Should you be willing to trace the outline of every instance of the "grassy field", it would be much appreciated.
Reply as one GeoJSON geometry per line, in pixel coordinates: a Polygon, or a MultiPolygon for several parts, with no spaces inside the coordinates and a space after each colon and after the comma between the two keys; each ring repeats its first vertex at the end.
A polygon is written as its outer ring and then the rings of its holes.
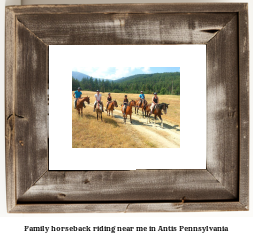
{"type": "MultiPolygon", "coordinates": [[[[180,126],[180,96],[174,95],[158,95],[160,103],[164,102],[165,103],[169,103],[168,111],[167,115],[163,115],[163,119],[174,125],[176,125],[180,126]]],[[[117,100],[119,106],[123,103],[124,95],[126,94],[120,93],[111,93],[112,99],[113,99],[117,100]]],[[[95,92],[86,91],[82,91],[82,96],[89,96],[91,99],[91,104],[93,104],[95,100],[95,92]]],[[[136,100],[139,98],[139,94],[127,94],[129,100],[134,99],[132,100],[136,100]]],[[[145,94],[145,97],[148,103],[151,103],[153,95],[151,94],[145,94]]],[[[104,104],[105,105],[108,94],[107,92],[105,93],[99,93],[102,94],[102,100],[104,104]]]]}
{"type": "Polygon", "coordinates": [[[99,120],[97,121],[95,112],[93,112],[93,108],[88,106],[84,109],[84,113],[83,117],[79,117],[76,110],[74,108],[74,101],[73,99],[72,116],[72,148],[154,148],[156,147],[139,133],[132,133],[131,128],[127,125],[123,124],[123,119],[121,123],[103,113],[103,121],[99,120]]]}
{"type": "MultiPolygon", "coordinates": [[[[95,93],[93,92],[82,91],[82,97],[87,96],[91,97],[91,106],[87,106],[84,110],[83,117],[79,117],[77,110],[74,109],[74,99],[72,96],[72,148],[156,148],[155,144],[138,131],[133,131],[129,123],[129,117],[126,125],[121,121],[115,119],[106,115],[106,111],[103,115],[103,122],[99,119],[97,122],[96,114],[93,110],[94,97],[95,93]]],[[[180,125],[180,96],[159,96],[161,102],[170,103],[168,113],[167,115],[163,115],[163,119],[175,125],[180,125]]],[[[112,98],[117,100],[118,104],[121,105],[125,94],[119,93],[112,93],[112,98]]],[[[138,98],[138,94],[128,94],[128,98],[135,100],[138,98]]],[[[105,106],[107,95],[107,93],[102,93],[102,100],[105,106]]],[[[152,95],[146,95],[147,102],[151,102],[152,95]]],[[[117,108],[120,110],[120,107],[117,108]]]]}

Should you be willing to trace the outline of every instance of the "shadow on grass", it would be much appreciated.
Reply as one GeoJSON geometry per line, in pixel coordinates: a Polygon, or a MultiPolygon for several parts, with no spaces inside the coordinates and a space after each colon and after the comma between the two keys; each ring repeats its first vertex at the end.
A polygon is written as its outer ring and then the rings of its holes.
{"type": "MultiPolygon", "coordinates": [[[[151,123],[149,123],[147,124],[145,120],[145,122],[142,122],[138,120],[132,119],[134,125],[142,125],[148,127],[153,127],[154,123],[154,119],[155,120],[153,116],[151,116],[151,123]]],[[[180,129],[176,128],[180,126],[178,125],[176,125],[172,126],[168,124],[164,121],[163,122],[163,129],[166,129],[180,131],[180,129]]],[[[159,126],[161,125],[161,123],[160,119],[157,118],[156,121],[156,125],[159,126]]],[[[148,117],[143,118],[141,115],[139,118],[144,119],[146,120],[147,118],[148,117]]],[[[122,116],[118,116],[118,118],[122,118],[122,116]]],[[[129,120],[129,115],[128,118],[129,120]]]]}
{"type": "Polygon", "coordinates": [[[115,127],[119,127],[118,123],[114,120],[110,118],[103,117],[103,121],[106,123],[113,125],[115,127]]]}
{"type": "MultiPolygon", "coordinates": [[[[119,127],[118,123],[114,120],[110,118],[106,117],[105,113],[104,115],[103,113],[102,119],[104,123],[107,123],[113,125],[115,127],[119,127]]],[[[84,118],[85,117],[88,119],[95,119],[97,122],[97,116],[95,113],[94,115],[88,114],[84,114],[84,118]]],[[[100,116],[98,120],[100,123],[101,121],[100,116]]]]}
{"type": "Polygon", "coordinates": [[[176,128],[180,125],[176,125],[172,126],[164,122],[163,123],[164,128],[171,129],[173,129],[177,131],[180,131],[180,129],[176,128]]]}
{"type": "Polygon", "coordinates": [[[96,116],[88,114],[85,114],[84,116],[89,119],[96,119],[96,116]]]}
{"type": "MultiPolygon", "coordinates": [[[[172,126],[168,124],[164,121],[163,122],[163,129],[166,129],[180,131],[180,129],[176,128],[180,125],[176,125],[172,126]]],[[[156,119],[156,125],[161,125],[161,121],[158,119],[156,119]]],[[[155,119],[153,118],[151,118],[151,123],[154,124],[155,119]]]]}
{"type": "MultiPolygon", "coordinates": [[[[172,130],[180,131],[180,130],[179,127],[178,129],[179,125],[176,125],[172,126],[168,124],[164,121],[163,122],[163,129],[170,129],[168,130],[174,129],[172,130]]],[[[147,126],[151,125],[149,124],[154,124],[155,119],[153,115],[151,115],[150,120],[151,118],[151,123],[146,124],[145,122],[146,127],[147,126]]],[[[143,117],[143,115],[137,114],[133,116],[139,117],[139,119],[145,119],[146,121],[147,117],[143,117]]],[[[156,121],[156,125],[160,125],[161,123],[160,119],[157,116],[156,121]]]]}

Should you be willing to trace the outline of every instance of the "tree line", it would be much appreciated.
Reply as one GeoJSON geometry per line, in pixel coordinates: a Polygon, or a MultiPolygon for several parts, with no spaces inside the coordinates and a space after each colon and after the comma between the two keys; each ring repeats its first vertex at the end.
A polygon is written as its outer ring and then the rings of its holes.
{"type": "Polygon", "coordinates": [[[180,72],[175,72],[173,73],[165,73],[147,74],[143,74],[135,75],[121,79],[113,81],[106,80],[94,78],[84,78],[80,81],[72,77],[72,91],[75,91],[79,87],[86,91],[95,91],[98,89],[102,92],[127,93],[138,93],[142,90],[144,93],[149,94],[156,92],[161,95],[180,95],[180,72]]]}

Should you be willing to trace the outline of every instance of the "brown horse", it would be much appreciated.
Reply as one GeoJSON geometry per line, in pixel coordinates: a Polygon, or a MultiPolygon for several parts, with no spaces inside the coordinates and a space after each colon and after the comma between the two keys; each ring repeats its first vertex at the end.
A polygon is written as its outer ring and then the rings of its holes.
{"type": "Polygon", "coordinates": [[[101,102],[97,102],[96,109],[95,107],[95,111],[97,114],[97,121],[99,116],[99,114],[102,122],[102,114],[103,104],[101,102]]]}
{"type": "Polygon", "coordinates": [[[125,110],[125,106],[124,105],[120,105],[122,106],[121,108],[122,114],[123,112],[124,123],[126,124],[127,115],[131,116],[130,117],[130,122],[132,125],[132,117],[131,119],[132,113],[132,107],[135,107],[136,106],[136,102],[133,100],[131,100],[128,104],[125,110]]]}
{"type": "Polygon", "coordinates": [[[79,116],[83,116],[83,109],[85,100],[89,105],[90,103],[90,97],[86,96],[88,97],[80,98],[78,98],[76,102],[76,108],[78,112],[79,116]]]}
{"type": "Polygon", "coordinates": [[[138,99],[134,102],[136,102],[135,111],[135,115],[136,113],[136,107],[137,109],[137,115],[138,113],[139,108],[143,109],[142,110],[142,114],[144,118],[144,111],[145,113],[145,118],[146,116],[146,107],[148,103],[147,102],[144,98],[144,100],[142,100],[142,102],[141,106],[139,106],[141,102],[140,99],[138,99]]]}
{"type": "MultiPolygon", "coordinates": [[[[170,104],[162,103],[161,104],[157,104],[153,110],[153,113],[155,118],[154,123],[156,123],[156,117],[158,116],[161,121],[161,126],[163,129],[163,121],[161,117],[162,113],[162,109],[166,115],[167,113],[168,105],[170,104]]],[[[149,104],[146,106],[147,118],[147,124],[150,123],[150,119],[151,111],[150,106],[151,108],[151,104],[149,104]]]]}
{"type": "Polygon", "coordinates": [[[113,113],[114,107],[118,107],[117,101],[115,100],[111,101],[113,102],[109,102],[107,110],[107,117],[108,115],[108,111],[109,113],[109,117],[110,115],[110,111],[112,115],[113,118],[113,113]]]}

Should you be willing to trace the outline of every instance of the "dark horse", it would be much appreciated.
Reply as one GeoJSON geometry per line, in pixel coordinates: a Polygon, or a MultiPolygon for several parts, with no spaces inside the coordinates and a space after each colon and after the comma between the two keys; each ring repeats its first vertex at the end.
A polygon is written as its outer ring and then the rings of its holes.
{"type": "Polygon", "coordinates": [[[102,113],[103,105],[99,100],[99,103],[98,101],[95,109],[96,114],[97,112],[97,121],[100,114],[101,122],[102,120],[102,113]]]}
{"type": "MultiPolygon", "coordinates": [[[[156,122],[156,117],[158,116],[161,121],[161,126],[163,129],[163,121],[161,117],[162,113],[162,109],[166,115],[167,113],[168,105],[170,104],[162,103],[160,104],[158,104],[154,107],[153,112],[155,119],[155,124],[156,122]]],[[[148,104],[146,108],[147,116],[147,124],[151,122],[150,121],[151,109],[150,111],[151,104],[148,104]]]]}
{"type": "Polygon", "coordinates": [[[135,115],[136,113],[136,107],[137,109],[137,115],[138,113],[139,108],[142,108],[142,114],[144,118],[144,111],[145,113],[145,118],[146,116],[146,107],[148,104],[146,100],[144,99],[143,98],[142,103],[140,99],[138,99],[134,102],[136,102],[135,111],[135,115]]]}
{"type": "Polygon", "coordinates": [[[135,106],[136,106],[136,102],[133,100],[131,100],[126,107],[126,109],[124,105],[120,105],[122,106],[121,108],[122,114],[123,112],[124,123],[126,124],[127,115],[131,116],[130,117],[130,122],[132,125],[132,117],[131,119],[132,113],[132,107],[135,106]]]}
{"type": "Polygon", "coordinates": [[[118,107],[117,101],[115,100],[111,101],[113,102],[109,102],[107,110],[107,117],[108,115],[108,111],[109,113],[109,117],[110,115],[110,111],[112,115],[113,118],[113,113],[114,107],[118,107]]]}
{"type": "Polygon", "coordinates": [[[85,100],[89,105],[90,103],[90,97],[86,96],[88,97],[80,98],[78,98],[76,102],[76,108],[78,112],[79,115],[82,116],[83,116],[83,109],[85,100]]]}

